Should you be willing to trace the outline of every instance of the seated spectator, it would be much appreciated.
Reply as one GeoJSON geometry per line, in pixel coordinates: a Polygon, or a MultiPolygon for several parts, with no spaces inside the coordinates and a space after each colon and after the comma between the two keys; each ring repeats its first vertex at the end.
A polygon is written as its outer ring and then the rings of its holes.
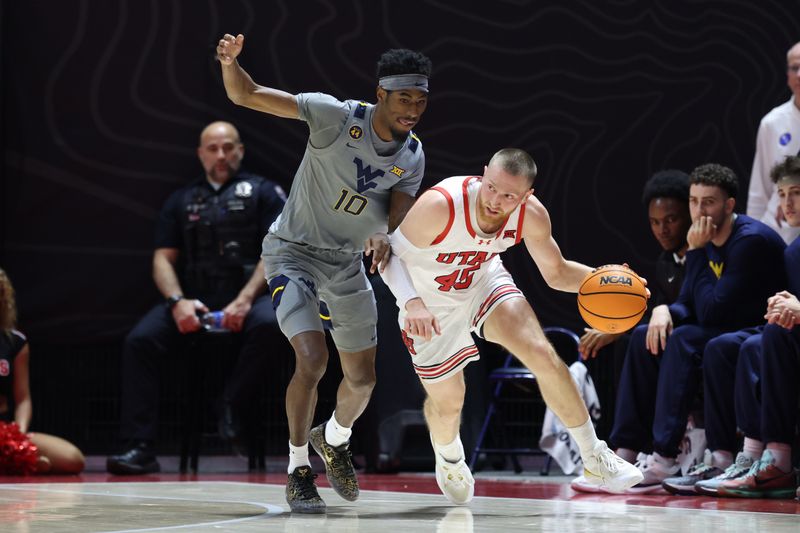
{"type": "Polygon", "coordinates": [[[687,236],[686,273],[678,300],[670,305],[660,305],[653,309],[649,324],[638,326],[632,334],[622,372],[611,439],[621,457],[632,461],[641,452],[654,451],[638,464],[645,478],[629,492],[647,492],[659,490],[664,480],[675,475],[680,470],[676,460],[690,410],[698,389],[703,350],[709,340],[724,333],[756,325],[763,321],[763,302],[783,286],[782,256],[785,245],[779,236],[764,224],[734,211],[739,181],[731,169],[715,164],[707,164],[694,169],[690,177],[689,207],[693,222],[687,236]]]}
{"type": "MultiPolygon", "coordinates": [[[[71,443],[59,437],[37,432],[29,432],[33,411],[29,382],[29,364],[30,352],[26,337],[19,331],[15,329],[17,315],[14,289],[6,273],[0,268],[0,422],[4,439],[12,439],[18,444],[17,448],[21,453],[11,462],[17,464],[4,470],[0,474],[21,473],[78,474],[84,469],[85,461],[82,452],[71,443]],[[35,445],[35,455],[30,453],[30,462],[26,465],[25,452],[34,450],[27,441],[35,445]],[[7,425],[12,422],[16,427],[7,425]]],[[[6,447],[2,446],[4,456],[6,447]]]]}
{"type": "Polygon", "coordinates": [[[230,410],[248,406],[264,378],[266,361],[280,333],[269,296],[260,255],[262,238],[283,207],[285,195],[278,185],[259,176],[239,171],[245,150],[236,128],[228,122],[212,122],[202,132],[197,154],[205,172],[203,177],[172,194],[162,209],[157,225],[153,269],[154,282],[166,301],[150,309],[125,339],[122,357],[122,395],[120,435],[125,446],[124,453],[107,458],[107,470],[115,474],[143,474],[161,470],[154,451],[157,430],[159,364],[169,355],[179,352],[187,335],[202,330],[200,315],[211,310],[224,310],[221,327],[242,335],[242,345],[231,377],[227,382],[220,425],[224,436],[235,439],[239,430],[230,410]]]}
{"type": "MultiPolygon", "coordinates": [[[[655,278],[648,279],[651,296],[648,302],[649,309],[665,304],[672,304],[678,297],[684,275],[685,254],[687,249],[686,236],[691,223],[688,205],[689,189],[689,175],[679,170],[663,170],[655,173],[646,183],[642,195],[642,201],[648,212],[650,227],[662,250],[656,262],[655,278]]],[[[584,360],[597,357],[598,353],[605,358],[613,356],[614,366],[613,390],[609,391],[611,397],[600,401],[606,411],[613,413],[614,396],[617,389],[624,357],[630,337],[630,333],[606,333],[590,328],[585,328],[585,333],[580,339],[579,350],[584,360]]]]}
{"type": "MultiPolygon", "coordinates": [[[[723,370],[727,381],[735,368],[735,426],[725,428],[728,446],[723,450],[734,450],[732,444],[737,425],[745,435],[744,447],[731,468],[711,479],[697,482],[695,490],[703,494],[759,498],[790,498],[796,495],[797,481],[793,467],[791,443],[795,442],[798,394],[800,343],[800,304],[797,297],[800,292],[800,236],[786,248],[784,255],[788,281],[787,290],[780,291],[768,299],[765,317],[768,323],[755,333],[738,332],[715,352],[714,366],[723,370]]],[[[787,157],[771,169],[770,176],[776,188],[786,223],[792,228],[800,228],[800,157],[787,157]]],[[[714,406],[714,416],[726,416],[733,396],[732,383],[721,392],[718,387],[706,388],[706,400],[714,406]]],[[[708,346],[704,366],[708,368],[708,346]]]]}

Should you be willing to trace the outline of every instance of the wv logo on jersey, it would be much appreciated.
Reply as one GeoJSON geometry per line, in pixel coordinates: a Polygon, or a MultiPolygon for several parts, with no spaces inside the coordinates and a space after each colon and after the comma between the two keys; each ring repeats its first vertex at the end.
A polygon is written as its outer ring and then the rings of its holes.
{"type": "Polygon", "coordinates": [[[709,261],[709,266],[712,270],[717,278],[718,279],[720,279],[724,269],[724,262],[717,263],[713,261],[709,261]]]}
{"type": "Polygon", "coordinates": [[[370,165],[365,166],[360,158],[356,157],[353,160],[357,168],[357,192],[362,193],[377,186],[377,182],[372,181],[383,176],[386,173],[380,169],[372,170],[370,165]]]}
{"type": "Polygon", "coordinates": [[[601,276],[600,281],[600,286],[611,284],[620,284],[625,285],[632,286],[632,277],[623,276],[611,275],[609,276],[601,276]]]}

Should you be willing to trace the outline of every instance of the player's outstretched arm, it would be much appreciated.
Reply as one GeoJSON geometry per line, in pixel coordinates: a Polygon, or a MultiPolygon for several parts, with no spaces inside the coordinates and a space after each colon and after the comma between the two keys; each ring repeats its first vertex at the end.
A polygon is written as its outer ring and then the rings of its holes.
{"type": "Polygon", "coordinates": [[[221,64],[223,80],[227,94],[230,100],[237,104],[262,112],[285,118],[298,118],[298,106],[294,95],[281,90],[265,87],[255,83],[248,73],[239,64],[237,58],[243,50],[244,42],[244,37],[241,33],[236,36],[225,34],[219,42],[217,48],[217,58],[221,64]]]}
{"type": "Polygon", "coordinates": [[[577,292],[584,277],[591,271],[590,267],[574,261],[566,260],[563,256],[558,245],[552,235],[552,225],[547,210],[534,196],[530,196],[527,201],[523,232],[523,237],[526,247],[548,285],[552,288],[568,292],[577,292]]]}
{"type": "MultiPolygon", "coordinates": [[[[391,253],[389,242],[387,235],[382,233],[376,233],[367,238],[365,245],[365,255],[372,258],[370,269],[370,273],[374,273],[377,271],[383,272],[387,266],[391,253]]],[[[400,191],[392,190],[389,209],[388,226],[389,233],[394,232],[402,221],[413,204],[416,199],[412,196],[400,191]]]]}
{"type": "Polygon", "coordinates": [[[392,254],[385,269],[380,271],[382,277],[397,299],[398,307],[406,311],[403,328],[408,334],[422,337],[428,340],[435,334],[442,333],[437,319],[427,308],[423,300],[418,296],[412,279],[406,267],[406,261],[414,262],[416,255],[430,246],[449,224],[451,214],[447,201],[442,194],[436,191],[428,191],[414,204],[398,228],[391,236],[392,254]]]}

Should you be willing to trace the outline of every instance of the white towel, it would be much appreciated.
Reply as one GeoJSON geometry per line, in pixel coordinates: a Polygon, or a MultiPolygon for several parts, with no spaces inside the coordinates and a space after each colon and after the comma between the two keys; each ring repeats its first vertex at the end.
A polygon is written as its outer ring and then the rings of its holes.
{"type": "MultiPolygon", "coordinates": [[[[571,474],[581,468],[582,462],[579,449],[560,419],[547,407],[542,428],[542,435],[539,441],[539,447],[553,458],[565,474],[571,474]]],[[[594,423],[601,417],[601,408],[595,387],[586,367],[582,362],[577,361],[568,368],[573,379],[594,423]]]]}

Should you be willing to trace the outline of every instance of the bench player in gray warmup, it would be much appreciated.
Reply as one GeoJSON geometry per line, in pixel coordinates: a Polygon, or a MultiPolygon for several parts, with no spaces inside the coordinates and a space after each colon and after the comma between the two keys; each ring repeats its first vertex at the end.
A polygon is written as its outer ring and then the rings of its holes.
{"type": "Polygon", "coordinates": [[[293,512],[324,513],[326,505],[318,495],[308,457],[308,442],[324,460],[329,483],[340,496],[353,502],[360,494],[348,447],[352,424],[367,406],[375,381],[376,328],[377,316],[375,300],[361,261],[361,251],[372,256],[371,270],[382,268],[390,253],[387,233],[398,226],[413,202],[424,173],[424,156],[420,140],[411,132],[426,108],[431,62],[425,55],[405,49],[388,50],[378,61],[377,103],[373,105],[353,100],[340,101],[324,93],[291,94],[256,84],[236,61],[243,48],[244,35],[224,35],[216,48],[227,93],[232,102],[275,116],[305,120],[311,130],[305,154],[296,173],[286,206],[263,241],[263,257],[279,325],[295,350],[296,368],[287,390],[286,401],[290,438],[286,498],[293,512]],[[311,429],[317,397],[317,386],[326,369],[328,357],[319,302],[326,302],[332,322],[332,336],[340,355],[344,377],[338,389],[336,407],[328,422],[311,429]]]}

